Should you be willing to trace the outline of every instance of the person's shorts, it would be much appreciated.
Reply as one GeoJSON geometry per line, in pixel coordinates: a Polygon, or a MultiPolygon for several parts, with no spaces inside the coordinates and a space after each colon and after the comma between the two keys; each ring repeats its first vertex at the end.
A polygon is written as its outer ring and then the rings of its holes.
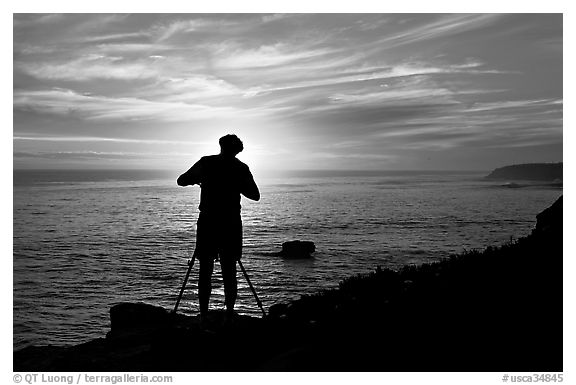
{"type": "Polygon", "coordinates": [[[224,260],[232,258],[240,260],[242,252],[242,223],[240,215],[228,216],[200,213],[197,223],[196,238],[196,244],[194,254],[199,261],[205,258],[219,259],[224,260]]]}

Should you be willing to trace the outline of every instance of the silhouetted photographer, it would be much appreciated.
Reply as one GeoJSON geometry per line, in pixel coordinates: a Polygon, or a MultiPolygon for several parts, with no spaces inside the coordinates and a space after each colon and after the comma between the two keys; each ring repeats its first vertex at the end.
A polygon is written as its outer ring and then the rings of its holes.
{"type": "Polygon", "coordinates": [[[242,253],[242,246],[241,195],[257,202],[260,198],[260,193],[248,166],[235,157],[243,150],[243,143],[236,135],[226,135],[219,139],[221,150],[219,155],[204,156],[176,180],[179,186],[185,186],[198,184],[201,188],[201,195],[199,208],[200,212],[197,224],[196,243],[194,255],[200,262],[199,284],[198,288],[201,322],[205,321],[208,311],[211,292],[211,281],[215,260],[219,259],[223,276],[227,319],[231,321],[237,294],[236,262],[240,260],[242,253]]]}

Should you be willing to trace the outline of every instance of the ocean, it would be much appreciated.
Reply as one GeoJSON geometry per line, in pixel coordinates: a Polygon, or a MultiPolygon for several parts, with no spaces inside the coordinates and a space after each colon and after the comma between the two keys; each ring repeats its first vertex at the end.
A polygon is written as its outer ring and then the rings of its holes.
{"type": "MultiPolygon", "coordinates": [[[[242,198],[244,233],[243,263],[265,307],[295,299],[302,295],[337,286],[339,281],[351,275],[373,271],[377,266],[392,268],[435,261],[463,251],[501,244],[529,234],[535,223],[535,216],[562,195],[562,186],[533,183],[520,186],[482,179],[488,172],[411,172],[327,173],[296,173],[284,178],[256,177],[263,198],[258,203],[242,198]],[[286,260],[277,255],[283,242],[295,239],[313,241],[317,249],[312,259],[286,260]]],[[[14,350],[31,345],[71,345],[102,337],[109,329],[109,308],[122,302],[146,302],[172,310],[194,249],[199,187],[178,187],[174,181],[179,174],[145,171],[14,171],[13,200],[13,314],[14,350]]],[[[239,271],[238,313],[257,316],[261,314],[244,278],[239,271]]],[[[185,314],[197,314],[197,269],[195,265],[179,310],[185,314]]],[[[211,308],[224,308],[224,294],[218,265],[215,271],[211,308]]]]}

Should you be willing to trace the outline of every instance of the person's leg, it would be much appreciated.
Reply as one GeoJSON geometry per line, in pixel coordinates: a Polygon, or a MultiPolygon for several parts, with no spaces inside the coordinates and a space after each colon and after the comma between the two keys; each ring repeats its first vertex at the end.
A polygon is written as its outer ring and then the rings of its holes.
{"type": "Polygon", "coordinates": [[[212,257],[207,256],[200,259],[200,265],[199,280],[198,291],[201,319],[207,316],[209,306],[209,302],[211,294],[211,280],[214,267],[214,261],[212,257]]]}
{"type": "Polygon", "coordinates": [[[233,315],[233,312],[237,296],[237,287],[236,264],[236,259],[232,257],[227,256],[220,259],[221,268],[223,277],[225,297],[226,311],[228,315],[233,315]]]}

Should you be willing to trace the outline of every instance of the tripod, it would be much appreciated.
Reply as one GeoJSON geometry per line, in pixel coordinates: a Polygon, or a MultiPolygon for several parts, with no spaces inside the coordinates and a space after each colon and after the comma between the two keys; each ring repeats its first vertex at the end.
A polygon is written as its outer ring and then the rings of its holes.
{"type": "Polygon", "coordinates": [[[176,313],[180,302],[182,297],[188,280],[193,266],[195,261],[195,255],[193,255],[192,259],[187,262],[189,266],[183,283],[178,297],[174,308],[172,312],[174,314],[176,313]]]}
{"type": "Polygon", "coordinates": [[[238,263],[249,286],[256,300],[257,304],[260,308],[263,314],[264,319],[266,317],[266,313],[258,296],[253,286],[245,269],[240,259],[238,259],[238,263]]]}
{"type": "MultiPolygon", "coordinates": [[[[174,315],[177,311],[178,307],[181,300],[188,280],[193,266],[195,261],[195,254],[192,258],[188,263],[189,266],[183,283],[177,300],[174,308],[172,312],[174,315]]],[[[238,263],[245,278],[256,300],[257,304],[261,310],[265,319],[266,313],[260,300],[254,288],[244,267],[241,261],[238,259],[238,263]]]]}

